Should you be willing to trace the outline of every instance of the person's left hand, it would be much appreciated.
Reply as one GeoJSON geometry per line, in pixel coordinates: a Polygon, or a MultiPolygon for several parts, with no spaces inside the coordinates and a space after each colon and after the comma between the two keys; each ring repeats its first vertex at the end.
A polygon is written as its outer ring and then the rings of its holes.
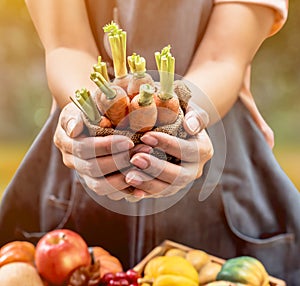
{"type": "Polygon", "coordinates": [[[186,140],[177,138],[167,134],[159,132],[149,132],[142,136],[141,141],[145,144],[154,148],[158,148],[162,150],[166,153],[175,157],[181,160],[180,164],[174,164],[167,161],[161,160],[147,153],[137,153],[133,155],[130,161],[135,168],[131,169],[125,176],[126,183],[136,188],[132,194],[128,195],[128,200],[131,195],[137,198],[150,197],[155,197],[168,196],[176,193],[190,183],[202,175],[204,165],[213,155],[213,147],[210,138],[204,128],[207,122],[203,112],[200,113],[193,110],[189,110],[185,117],[185,122],[184,126],[186,131],[190,134],[197,134],[186,140]],[[189,120],[192,120],[192,124],[190,124],[189,120]]]}

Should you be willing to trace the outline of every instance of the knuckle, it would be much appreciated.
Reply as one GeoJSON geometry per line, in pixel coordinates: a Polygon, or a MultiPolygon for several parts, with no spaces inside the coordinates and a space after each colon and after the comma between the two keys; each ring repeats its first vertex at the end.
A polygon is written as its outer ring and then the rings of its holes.
{"type": "Polygon", "coordinates": [[[107,195],[111,190],[111,187],[107,182],[105,178],[101,178],[99,179],[92,179],[86,180],[86,183],[89,188],[90,189],[96,193],[101,196],[107,195]]]}
{"type": "Polygon", "coordinates": [[[82,158],[83,153],[82,148],[82,144],[81,146],[80,142],[76,143],[77,144],[73,143],[72,146],[72,151],[74,155],[75,153],[77,157],[82,158]]]}
{"type": "Polygon", "coordinates": [[[57,148],[58,147],[60,146],[60,141],[56,133],[55,133],[53,138],[53,142],[57,148]]]}
{"type": "Polygon", "coordinates": [[[194,146],[194,144],[188,144],[185,146],[186,147],[181,149],[181,153],[183,154],[186,161],[196,161],[199,156],[200,151],[199,150],[200,147],[197,145],[198,146],[194,146]]]}
{"type": "Polygon", "coordinates": [[[214,151],[213,147],[210,143],[208,147],[207,145],[207,148],[205,148],[203,153],[201,157],[205,162],[209,160],[213,157],[214,151]]]}
{"type": "Polygon", "coordinates": [[[154,185],[154,180],[149,180],[145,181],[138,187],[144,191],[151,193],[157,193],[155,184],[154,185]]]}
{"type": "Polygon", "coordinates": [[[99,170],[98,164],[96,164],[95,160],[89,160],[89,162],[88,160],[84,166],[84,173],[89,176],[92,177],[96,177],[100,176],[100,168],[99,170]]]}
{"type": "Polygon", "coordinates": [[[125,152],[120,154],[114,155],[112,155],[112,158],[113,162],[117,169],[122,169],[128,167],[130,164],[129,160],[130,160],[129,154],[125,152]]]}
{"type": "Polygon", "coordinates": [[[201,147],[200,150],[200,161],[205,161],[205,162],[211,159],[214,153],[214,149],[211,141],[209,137],[205,131],[204,133],[202,133],[201,147]]]}
{"type": "Polygon", "coordinates": [[[95,180],[85,180],[85,182],[89,189],[98,194],[99,195],[101,195],[100,190],[98,189],[100,189],[97,181],[95,180]]]}
{"type": "Polygon", "coordinates": [[[203,172],[203,166],[202,165],[200,166],[199,167],[196,174],[196,178],[200,178],[202,176],[203,172]]]}
{"type": "Polygon", "coordinates": [[[163,140],[160,140],[159,145],[159,147],[165,150],[167,150],[172,146],[172,142],[169,136],[164,136],[163,140]]]}
{"type": "Polygon", "coordinates": [[[187,170],[183,169],[181,173],[177,177],[174,182],[173,184],[175,188],[176,187],[182,188],[184,187],[192,180],[191,175],[187,170]]]}
{"type": "Polygon", "coordinates": [[[84,144],[84,142],[78,141],[73,141],[72,144],[72,150],[73,154],[76,154],[76,156],[82,159],[96,157],[95,152],[93,152],[91,148],[91,144],[84,144]]]}
{"type": "Polygon", "coordinates": [[[64,154],[62,154],[62,158],[64,165],[71,169],[75,168],[74,167],[73,163],[68,160],[64,154]]]}

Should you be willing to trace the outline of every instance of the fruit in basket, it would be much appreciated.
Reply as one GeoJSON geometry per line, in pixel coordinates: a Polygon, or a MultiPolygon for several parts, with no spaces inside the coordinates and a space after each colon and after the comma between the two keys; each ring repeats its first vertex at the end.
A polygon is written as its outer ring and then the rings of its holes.
{"type": "Polygon", "coordinates": [[[32,243],[25,241],[12,241],[8,243],[1,247],[0,252],[0,267],[8,263],[15,262],[26,262],[31,264],[34,265],[35,247],[32,243]]]}
{"type": "Polygon", "coordinates": [[[170,248],[170,249],[166,251],[164,255],[167,256],[180,256],[185,258],[186,256],[186,251],[183,250],[178,248],[170,248]]]}
{"type": "Polygon", "coordinates": [[[200,285],[203,285],[207,283],[215,281],[218,274],[221,269],[222,265],[218,263],[211,261],[210,261],[203,266],[199,272],[199,281],[200,285]]]}
{"type": "Polygon", "coordinates": [[[58,229],[49,232],[42,237],[37,243],[35,257],[35,261],[37,269],[41,276],[46,280],[56,285],[59,285],[66,281],[69,275],[77,268],[81,266],[88,266],[91,262],[91,257],[86,243],[82,237],[76,232],[66,229],[58,229]]]}
{"type": "Polygon", "coordinates": [[[189,250],[186,255],[186,259],[192,263],[192,264],[196,269],[198,271],[206,264],[210,261],[210,257],[205,251],[194,249],[196,250],[189,250]]]}
{"type": "Polygon", "coordinates": [[[130,269],[125,272],[123,271],[115,273],[107,273],[102,277],[101,282],[100,280],[102,286],[111,285],[132,286],[138,286],[138,280],[140,277],[139,273],[133,270],[134,269],[130,269]]]}
{"type": "Polygon", "coordinates": [[[100,265],[100,277],[102,277],[107,273],[112,273],[112,274],[123,271],[123,268],[121,262],[116,257],[112,255],[106,250],[101,247],[97,246],[95,246],[90,248],[92,251],[93,258],[95,262],[99,261],[100,265]]]}
{"type": "Polygon", "coordinates": [[[241,286],[245,285],[246,286],[246,284],[242,284],[238,283],[238,284],[232,282],[226,281],[216,281],[212,282],[204,285],[207,286],[241,286]]]}
{"type": "Polygon", "coordinates": [[[228,260],[223,264],[221,269],[217,276],[217,280],[222,280],[240,283],[248,284],[254,286],[266,286],[270,285],[269,282],[269,277],[267,272],[262,263],[258,259],[248,256],[242,256],[234,258],[228,260]]]}
{"type": "Polygon", "coordinates": [[[196,270],[191,263],[184,258],[179,256],[158,256],[151,259],[146,265],[144,269],[144,274],[146,279],[152,279],[154,284],[152,285],[198,285],[199,281],[198,274],[196,270]],[[184,281],[188,280],[189,284],[183,284],[177,281],[183,281],[181,280],[186,280],[184,281]],[[166,277],[160,277],[164,275],[166,277]]]}
{"type": "Polygon", "coordinates": [[[38,273],[36,269],[31,265],[29,263],[23,262],[12,262],[5,265],[0,268],[0,285],[3,286],[20,286],[18,285],[27,286],[42,286],[44,285],[41,278],[38,273]]]}
{"type": "Polygon", "coordinates": [[[154,281],[152,285],[153,286],[198,286],[198,283],[190,279],[183,276],[174,275],[170,275],[166,274],[167,275],[162,275],[157,277],[154,281]]]}

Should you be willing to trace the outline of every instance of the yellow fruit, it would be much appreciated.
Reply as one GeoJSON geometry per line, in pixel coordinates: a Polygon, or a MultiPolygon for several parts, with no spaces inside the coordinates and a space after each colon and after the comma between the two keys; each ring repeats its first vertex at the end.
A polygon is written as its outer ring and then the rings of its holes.
{"type": "Polygon", "coordinates": [[[199,250],[191,250],[187,252],[186,257],[187,260],[192,263],[192,264],[196,269],[198,272],[206,263],[210,262],[210,257],[205,251],[199,250]]]}
{"type": "Polygon", "coordinates": [[[185,258],[186,256],[186,251],[176,248],[172,248],[170,249],[163,255],[168,256],[180,256],[185,258]]]}
{"type": "Polygon", "coordinates": [[[255,258],[247,256],[241,256],[239,257],[231,258],[224,263],[220,271],[217,276],[217,280],[222,280],[233,281],[241,283],[248,284],[253,286],[257,286],[268,285],[269,281],[268,274],[265,269],[261,262],[255,258]]]}
{"type": "Polygon", "coordinates": [[[198,277],[198,273],[191,263],[184,258],[179,256],[157,256],[150,260],[146,265],[144,271],[145,276],[155,278],[159,277],[159,276],[168,274],[173,275],[183,276],[189,279],[198,283],[199,279],[198,277]]]}
{"type": "Polygon", "coordinates": [[[214,262],[208,262],[208,263],[204,265],[201,269],[199,273],[199,281],[200,285],[202,285],[216,280],[217,275],[221,269],[222,265],[218,263],[214,262]]]}
{"type": "Polygon", "coordinates": [[[174,275],[170,275],[166,274],[168,275],[162,275],[156,278],[152,286],[198,286],[198,283],[188,278],[182,276],[174,275]]]}
{"type": "Polygon", "coordinates": [[[236,286],[240,285],[241,286],[245,284],[236,284],[232,282],[226,281],[215,281],[207,284],[204,285],[207,286],[236,286]]]}
{"type": "Polygon", "coordinates": [[[0,285],[3,286],[15,286],[19,285],[26,286],[42,286],[44,285],[36,269],[31,265],[25,262],[12,262],[8,264],[6,264],[0,268],[0,285]]]}

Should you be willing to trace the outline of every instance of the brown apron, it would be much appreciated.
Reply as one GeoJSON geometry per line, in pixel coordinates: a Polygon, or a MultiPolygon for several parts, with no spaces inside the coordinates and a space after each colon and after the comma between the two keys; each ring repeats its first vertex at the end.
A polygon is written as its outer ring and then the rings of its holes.
{"type": "MultiPolygon", "coordinates": [[[[4,195],[0,210],[0,246],[11,240],[23,239],[35,242],[46,232],[56,228],[70,228],[80,233],[86,240],[89,245],[99,245],[107,249],[120,258],[125,268],[131,267],[139,261],[154,247],[167,238],[196,248],[202,249],[214,255],[226,258],[242,255],[253,255],[262,261],[271,275],[284,279],[291,285],[299,285],[300,269],[300,221],[300,195],[278,164],[266,142],[245,106],[238,100],[228,114],[219,122],[208,129],[215,151],[213,158],[205,167],[203,176],[171,198],[147,199],[137,203],[129,203],[125,201],[114,202],[104,197],[99,197],[83,188],[79,178],[75,172],[64,166],[59,150],[53,145],[53,137],[59,114],[59,109],[51,115],[20,166],[4,195]]],[[[211,7],[211,1],[190,0],[186,1],[172,0],[173,4],[193,3],[199,10],[195,9],[201,19],[207,18],[210,10],[206,10],[206,17],[200,13],[202,7],[211,7]]],[[[147,0],[126,1],[129,16],[134,17],[131,7],[132,3],[142,3],[147,0]]],[[[185,67],[179,65],[179,69],[184,73],[185,67]]],[[[183,54],[186,60],[191,57],[187,54],[183,54]]],[[[188,21],[190,17],[185,17],[182,21],[188,21]]],[[[159,1],[152,0],[152,6],[159,1]]],[[[173,16],[166,16],[170,21],[173,16]]],[[[177,47],[175,41],[172,46],[177,47]]]]}

